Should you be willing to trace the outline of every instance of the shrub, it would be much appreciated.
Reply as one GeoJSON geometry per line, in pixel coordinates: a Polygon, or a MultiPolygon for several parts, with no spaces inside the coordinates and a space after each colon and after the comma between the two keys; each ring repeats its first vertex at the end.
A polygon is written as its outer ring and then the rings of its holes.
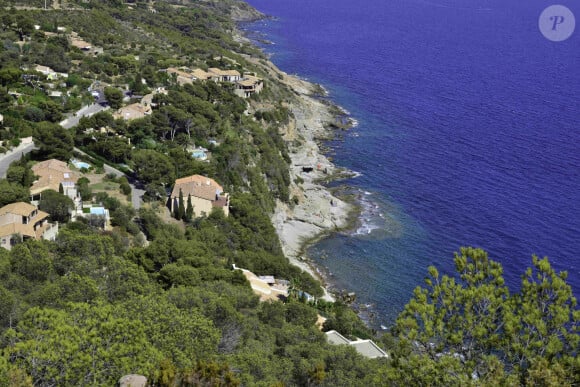
{"type": "Polygon", "coordinates": [[[121,182],[120,188],[121,192],[125,195],[130,195],[132,191],[131,187],[128,182],[123,182],[122,184],[121,182]]]}

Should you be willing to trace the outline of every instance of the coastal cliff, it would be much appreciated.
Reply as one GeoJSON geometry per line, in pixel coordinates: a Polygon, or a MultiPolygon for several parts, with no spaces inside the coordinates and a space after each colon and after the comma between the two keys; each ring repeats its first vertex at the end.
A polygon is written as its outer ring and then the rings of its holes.
{"type": "Polygon", "coordinates": [[[216,7],[227,7],[227,12],[231,20],[235,22],[250,22],[262,19],[266,17],[265,15],[247,3],[242,1],[232,0],[225,3],[221,1],[210,1],[209,3],[216,7]]]}
{"type": "MultiPolygon", "coordinates": [[[[343,171],[335,166],[323,153],[318,142],[333,137],[333,130],[328,125],[336,121],[333,107],[315,97],[319,87],[295,76],[287,74],[276,67],[272,62],[248,58],[246,59],[261,67],[293,92],[295,96],[287,103],[293,117],[288,124],[280,128],[281,133],[288,146],[291,163],[289,170],[291,179],[290,195],[292,199],[290,204],[278,201],[272,218],[272,222],[279,236],[283,251],[292,264],[324,281],[317,269],[302,253],[308,244],[333,231],[347,227],[355,207],[336,196],[320,182],[329,179],[343,171]]],[[[325,300],[334,300],[333,296],[325,289],[325,300]]]]}
{"type": "MultiPolygon", "coordinates": [[[[284,253],[293,264],[297,265],[312,274],[319,277],[301,255],[306,244],[322,236],[327,233],[347,226],[349,217],[353,210],[352,205],[336,197],[324,186],[318,182],[338,173],[337,169],[320,150],[318,140],[326,138],[330,135],[330,130],[325,127],[325,123],[330,122],[333,118],[328,106],[305,94],[301,94],[297,103],[292,104],[291,108],[295,118],[295,127],[286,133],[290,146],[289,152],[292,160],[290,171],[292,183],[291,188],[291,196],[298,198],[296,205],[288,205],[279,201],[272,219],[279,235],[284,253]]],[[[289,85],[295,89],[292,84],[297,81],[293,79],[289,85]]]]}

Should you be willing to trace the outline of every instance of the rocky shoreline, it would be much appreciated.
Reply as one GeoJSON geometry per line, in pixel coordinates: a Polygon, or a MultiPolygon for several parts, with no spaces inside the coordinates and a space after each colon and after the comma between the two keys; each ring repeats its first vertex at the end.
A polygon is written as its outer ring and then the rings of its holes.
{"type": "MultiPolygon", "coordinates": [[[[324,154],[319,145],[320,141],[334,137],[336,128],[344,129],[347,125],[337,121],[339,111],[343,122],[347,114],[343,109],[320,97],[326,97],[326,90],[321,86],[288,74],[278,68],[271,61],[244,55],[245,59],[268,72],[272,79],[276,79],[288,88],[294,93],[294,98],[286,104],[293,116],[288,125],[280,129],[287,144],[291,161],[290,170],[290,204],[278,201],[271,219],[279,237],[284,254],[292,264],[307,272],[322,282],[324,291],[323,299],[334,302],[335,296],[329,291],[322,271],[305,256],[304,252],[307,247],[332,232],[347,228],[353,224],[358,212],[356,206],[337,197],[321,181],[327,182],[350,175],[349,171],[335,166],[324,154]]],[[[236,31],[235,39],[241,42],[250,42],[241,31],[236,31]]]]}
{"type": "MultiPolygon", "coordinates": [[[[349,225],[349,219],[354,209],[352,205],[335,196],[324,186],[317,182],[321,180],[326,180],[340,172],[321,151],[316,140],[326,138],[331,134],[331,130],[325,128],[325,123],[333,119],[327,106],[305,94],[301,94],[299,98],[300,103],[290,106],[296,119],[295,124],[295,133],[288,133],[286,137],[299,136],[302,140],[296,145],[290,145],[289,150],[292,162],[290,172],[292,182],[291,189],[291,197],[297,197],[298,204],[289,205],[279,202],[272,218],[273,223],[277,231],[285,254],[291,262],[319,279],[324,280],[317,269],[307,260],[303,256],[304,249],[311,243],[330,232],[345,228],[349,225]]],[[[325,288],[325,299],[333,300],[332,296],[325,288]]],[[[289,144],[297,143],[289,140],[289,144]]]]}
{"type": "MultiPolygon", "coordinates": [[[[329,181],[348,174],[344,169],[338,168],[324,155],[319,145],[319,141],[334,137],[334,130],[330,126],[335,123],[337,107],[324,102],[313,96],[318,93],[321,87],[280,71],[274,64],[268,61],[268,66],[280,81],[296,93],[296,98],[287,105],[293,115],[293,119],[284,129],[284,140],[288,143],[291,161],[290,170],[291,183],[290,190],[291,204],[278,202],[271,220],[278,233],[284,254],[292,264],[299,267],[324,283],[325,279],[318,268],[304,256],[305,248],[331,232],[346,228],[352,224],[352,219],[357,213],[355,206],[334,195],[321,181],[329,181]]],[[[324,300],[333,301],[335,297],[325,288],[324,300]]]]}

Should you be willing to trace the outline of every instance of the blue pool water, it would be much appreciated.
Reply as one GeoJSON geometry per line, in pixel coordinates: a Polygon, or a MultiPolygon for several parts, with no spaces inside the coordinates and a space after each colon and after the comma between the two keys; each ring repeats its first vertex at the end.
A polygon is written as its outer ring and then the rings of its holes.
{"type": "Polygon", "coordinates": [[[91,207],[90,210],[90,214],[96,215],[100,215],[104,216],[105,214],[105,208],[103,207],[91,207]]]}
{"type": "MultiPolygon", "coordinates": [[[[256,8],[277,18],[252,24],[248,29],[275,44],[263,46],[279,67],[325,85],[334,100],[350,112],[360,125],[329,143],[335,163],[361,173],[360,177],[343,182],[355,188],[363,207],[360,225],[354,231],[331,236],[312,247],[308,253],[331,274],[331,282],[338,288],[355,291],[360,302],[371,305],[377,314],[376,324],[390,324],[411,296],[413,288],[422,282],[429,264],[435,264],[446,273],[453,270],[452,255],[460,246],[471,245],[486,248],[493,259],[502,262],[509,287],[518,289],[521,275],[531,263],[531,255],[549,256],[555,269],[567,271],[576,296],[580,296],[580,171],[580,27],[566,42],[551,43],[538,31],[538,16],[550,3],[544,1],[484,0],[420,0],[360,1],[334,0],[249,0],[256,8]]],[[[570,1],[558,1],[572,10],[580,21],[580,5],[570,1]]]]}
{"type": "Polygon", "coordinates": [[[80,169],[84,168],[89,169],[91,165],[85,162],[74,159],[70,161],[76,168],[80,169]]]}

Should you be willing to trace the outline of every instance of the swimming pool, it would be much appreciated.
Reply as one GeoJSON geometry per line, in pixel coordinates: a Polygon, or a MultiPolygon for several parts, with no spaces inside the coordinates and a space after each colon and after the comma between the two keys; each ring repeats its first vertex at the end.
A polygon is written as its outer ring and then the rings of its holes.
{"type": "Polygon", "coordinates": [[[207,155],[205,151],[201,150],[194,150],[192,153],[192,157],[199,160],[205,160],[207,159],[207,155]]]}
{"type": "Polygon", "coordinates": [[[88,169],[92,166],[91,165],[87,163],[76,159],[72,159],[71,162],[77,169],[81,169],[84,168],[88,169]]]}
{"type": "Polygon", "coordinates": [[[97,215],[105,216],[105,208],[103,207],[91,207],[90,210],[90,214],[97,215]]]}

